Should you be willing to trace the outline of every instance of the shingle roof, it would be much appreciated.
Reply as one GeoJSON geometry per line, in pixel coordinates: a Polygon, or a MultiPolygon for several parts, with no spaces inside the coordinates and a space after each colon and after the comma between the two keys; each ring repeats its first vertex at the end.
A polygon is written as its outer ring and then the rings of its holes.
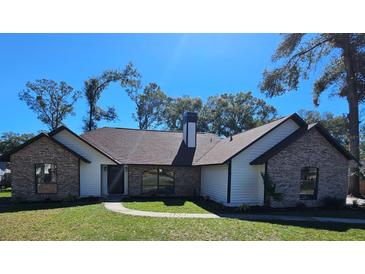
{"type": "Polygon", "coordinates": [[[231,138],[226,138],[221,141],[203,157],[199,160],[198,165],[204,165],[221,164],[232,158],[236,155],[244,150],[264,136],[272,130],[283,123],[289,119],[292,119],[300,125],[304,125],[305,122],[296,114],[292,114],[275,121],[246,131],[236,135],[232,136],[232,141],[231,138]]]}
{"type": "Polygon", "coordinates": [[[41,133],[39,134],[20,145],[16,147],[10,151],[0,156],[0,161],[9,162],[10,160],[10,156],[20,150],[32,143],[43,137],[47,138],[60,146],[64,149],[68,151],[78,158],[82,160],[87,163],[91,163],[91,161],[87,159],[73,150],[66,146],[62,143],[53,138],[47,134],[45,133],[41,133]]]}
{"type": "Polygon", "coordinates": [[[256,164],[263,161],[279,151],[284,147],[298,138],[305,131],[315,128],[334,146],[349,159],[357,160],[331,136],[325,128],[318,123],[307,125],[296,113],[264,125],[227,138],[221,138],[216,135],[209,133],[197,133],[197,147],[193,149],[185,146],[183,142],[182,133],[177,132],[150,130],[143,130],[120,128],[110,128],[106,127],[90,131],[79,136],[67,128],[63,126],[53,131],[48,134],[42,133],[21,145],[5,155],[0,156],[0,160],[9,161],[11,154],[21,149],[42,136],[49,138],[71,152],[76,156],[86,162],[91,162],[53,138],[54,135],[63,130],[67,130],[88,144],[92,147],[119,164],[154,165],[175,165],[179,166],[223,164],[250,146],[286,121],[291,119],[299,125],[301,130],[295,132],[254,160],[251,164],[256,164]]]}
{"type": "Polygon", "coordinates": [[[259,127],[244,132],[233,136],[232,140],[229,138],[221,138],[216,135],[208,133],[197,133],[197,145],[196,149],[189,149],[183,143],[182,132],[177,132],[146,130],[142,130],[119,128],[110,128],[106,127],[94,130],[86,133],[80,136],[85,140],[123,164],[177,165],[205,165],[222,164],[255,142],[288,119],[292,119],[299,124],[305,123],[296,113],[259,127]]]}
{"type": "Polygon", "coordinates": [[[265,163],[269,159],[294,142],[301,137],[308,131],[313,129],[317,129],[320,134],[329,142],[341,153],[349,160],[354,160],[360,165],[361,165],[360,161],[359,161],[336,140],[328,131],[328,130],[319,123],[312,123],[305,127],[302,127],[297,130],[277,144],[262,154],[249,163],[252,165],[260,165],[265,163]]]}
{"type": "Polygon", "coordinates": [[[66,131],[67,131],[74,136],[80,140],[80,141],[85,143],[97,151],[117,164],[122,164],[119,162],[110,155],[109,155],[104,151],[101,150],[78,135],[68,128],[65,126],[63,125],[54,130],[47,134],[52,138],[60,132],[65,130],[66,131]]]}
{"type": "Polygon", "coordinates": [[[182,133],[178,132],[143,130],[104,127],[85,133],[81,137],[85,140],[106,153],[123,164],[140,164],[163,165],[190,165],[194,164],[215,145],[221,140],[218,136],[208,133],[197,133],[197,149],[187,148],[183,143],[182,133]]]}

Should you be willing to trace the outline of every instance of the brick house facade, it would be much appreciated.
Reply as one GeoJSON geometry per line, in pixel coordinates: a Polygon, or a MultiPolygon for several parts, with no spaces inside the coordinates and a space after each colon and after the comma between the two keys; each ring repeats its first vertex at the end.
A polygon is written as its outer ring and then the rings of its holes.
{"type": "Polygon", "coordinates": [[[269,159],[267,165],[267,172],[272,181],[276,184],[276,191],[284,194],[284,198],[282,202],[273,202],[272,205],[276,207],[292,207],[302,203],[308,206],[322,206],[324,198],[328,197],[340,199],[345,199],[347,192],[348,173],[349,161],[315,129],[308,131],[300,138],[269,159]],[[311,200],[299,199],[301,170],[304,167],[313,167],[318,168],[317,197],[311,200]]]}
{"type": "Polygon", "coordinates": [[[12,196],[14,200],[25,200],[29,201],[50,200],[61,200],[69,198],[74,198],[79,196],[79,158],[51,139],[45,136],[44,136],[11,155],[11,162],[10,166],[12,173],[12,196]],[[42,186],[42,193],[38,193],[35,178],[35,165],[40,163],[55,164],[56,166],[56,183],[42,186]]]}
{"type": "Polygon", "coordinates": [[[276,207],[290,207],[302,204],[309,206],[321,206],[325,197],[345,200],[348,183],[348,165],[358,161],[319,124],[308,124],[295,113],[262,126],[225,138],[209,133],[196,133],[197,114],[188,113],[184,118],[182,132],[176,132],[156,130],[142,130],[119,128],[101,128],[79,135],[64,126],[47,133],[42,133],[11,151],[0,156],[0,161],[9,162],[13,180],[12,190],[14,199],[31,201],[48,200],[61,200],[78,197],[106,197],[114,195],[145,196],[167,196],[182,197],[203,196],[228,206],[254,205],[261,206],[265,200],[265,186],[261,176],[265,171],[276,185],[276,192],[284,193],[284,201],[271,203],[276,207]]]}

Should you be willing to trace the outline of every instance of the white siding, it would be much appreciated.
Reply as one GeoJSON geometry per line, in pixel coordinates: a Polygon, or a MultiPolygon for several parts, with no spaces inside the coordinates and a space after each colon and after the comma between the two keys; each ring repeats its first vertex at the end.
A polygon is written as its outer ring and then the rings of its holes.
{"type": "Polygon", "coordinates": [[[96,150],[67,131],[63,130],[53,136],[57,140],[76,152],[83,156],[87,159],[91,161],[91,163],[86,163],[80,160],[80,196],[101,196],[101,164],[116,164],[105,156],[96,150]]]}
{"type": "Polygon", "coordinates": [[[294,121],[288,120],[238,155],[232,159],[231,174],[231,206],[237,206],[242,204],[257,205],[263,205],[264,189],[260,173],[264,171],[264,166],[253,166],[248,164],[253,160],[285,138],[296,130],[298,126],[294,121]]]}
{"type": "Polygon", "coordinates": [[[187,145],[187,125],[185,122],[183,125],[183,140],[186,145],[187,145]]]}
{"type": "Polygon", "coordinates": [[[201,196],[209,196],[209,198],[217,202],[223,203],[227,203],[227,195],[228,173],[228,165],[216,165],[214,166],[203,166],[201,169],[201,196]]]}

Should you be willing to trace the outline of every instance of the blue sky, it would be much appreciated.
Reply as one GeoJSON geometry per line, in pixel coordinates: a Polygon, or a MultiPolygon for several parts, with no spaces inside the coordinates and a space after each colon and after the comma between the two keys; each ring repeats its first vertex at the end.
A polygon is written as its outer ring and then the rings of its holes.
{"type": "MultiPolygon", "coordinates": [[[[1,34],[0,39],[0,132],[11,131],[19,133],[36,132],[47,128],[25,104],[18,99],[18,92],[25,88],[25,82],[43,78],[65,81],[76,89],[82,90],[84,80],[92,76],[100,74],[104,69],[123,68],[131,60],[143,76],[143,83],[156,82],[170,96],[180,96],[184,95],[199,96],[204,100],[209,96],[225,92],[252,91],[255,96],[265,98],[258,89],[258,85],[262,78],[262,71],[271,64],[271,56],[281,39],[278,34],[1,34]]],[[[99,126],[131,127],[136,128],[137,124],[132,118],[135,107],[126,94],[117,84],[113,84],[104,93],[100,101],[101,106],[113,105],[116,109],[120,120],[110,123],[100,121],[99,126]]],[[[312,78],[300,84],[300,90],[275,98],[265,100],[277,108],[280,115],[285,115],[303,109],[315,109],[312,102],[312,78]]],[[[328,96],[326,92],[321,98],[321,105],[316,109],[322,112],[329,111],[339,114],[347,112],[346,100],[328,96]]],[[[79,134],[82,130],[82,119],[86,112],[86,100],[80,99],[75,106],[76,115],[67,117],[64,123],[79,134]]]]}

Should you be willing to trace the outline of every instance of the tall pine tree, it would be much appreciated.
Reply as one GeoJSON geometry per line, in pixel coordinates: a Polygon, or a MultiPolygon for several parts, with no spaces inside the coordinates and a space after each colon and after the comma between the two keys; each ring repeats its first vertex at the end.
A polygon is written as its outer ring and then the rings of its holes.
{"type": "MultiPolygon", "coordinates": [[[[320,95],[327,90],[336,90],[335,95],[339,96],[346,99],[348,103],[349,137],[349,145],[351,153],[358,159],[360,158],[359,139],[359,104],[364,103],[365,93],[365,34],[285,34],[272,59],[278,66],[271,70],[265,70],[263,76],[263,80],[260,86],[262,92],[271,97],[281,95],[291,90],[297,90],[300,80],[306,80],[319,64],[326,63],[321,75],[319,75],[314,84],[313,93],[313,103],[318,106],[320,95]]],[[[351,176],[349,188],[349,193],[355,196],[360,196],[359,185],[359,169],[352,166],[350,172],[351,176]]]]}

